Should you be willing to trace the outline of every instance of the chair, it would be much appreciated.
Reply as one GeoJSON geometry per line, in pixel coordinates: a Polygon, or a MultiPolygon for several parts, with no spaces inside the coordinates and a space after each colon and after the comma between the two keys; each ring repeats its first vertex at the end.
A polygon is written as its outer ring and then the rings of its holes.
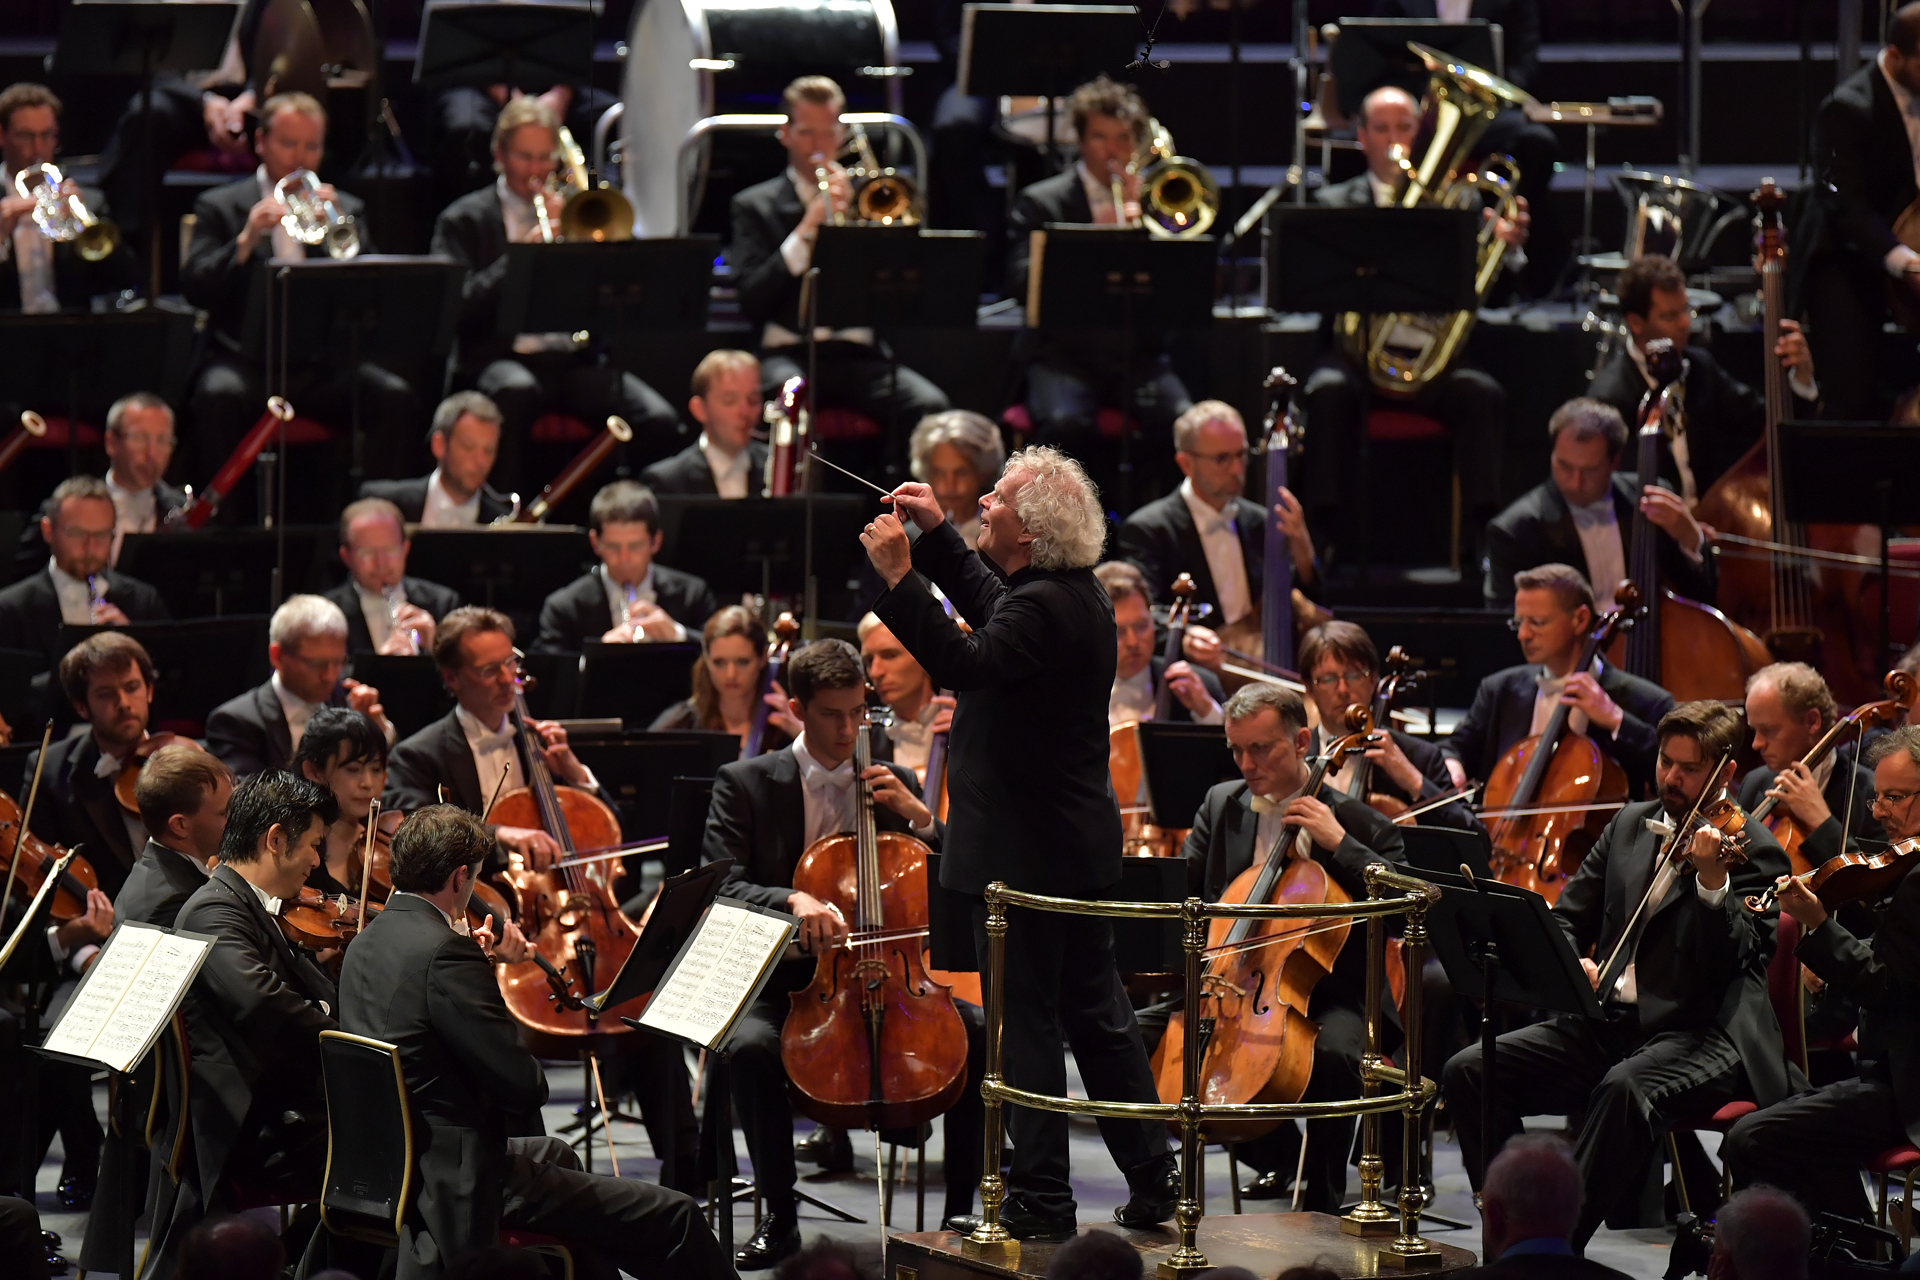
{"type": "MultiPolygon", "coordinates": [[[[1095,411],[1096,434],[1103,440],[1118,440],[1124,431],[1138,434],[1138,424],[1130,417],[1125,417],[1118,408],[1100,407],[1095,411]]],[[[1031,440],[1034,430],[1031,414],[1023,403],[1016,403],[1004,409],[1000,415],[1000,424],[1024,441],[1031,440]]]]}
{"type": "Polygon", "coordinates": [[[1912,1241],[1912,1209],[1916,1175],[1920,1173],[1920,1149],[1904,1144],[1879,1153],[1866,1162],[1864,1167],[1875,1179],[1876,1223],[1883,1228],[1889,1227],[1889,1183],[1893,1176],[1900,1175],[1904,1181],[1897,1226],[1904,1249],[1910,1250],[1912,1241]]]}
{"type": "Polygon", "coordinates": [[[559,443],[583,443],[593,435],[583,421],[571,415],[558,412],[549,412],[541,415],[534,421],[530,430],[530,441],[539,444],[559,443]]]}
{"type": "Polygon", "coordinates": [[[1432,442],[1441,442],[1447,445],[1450,460],[1444,471],[1437,473],[1448,478],[1450,510],[1449,565],[1457,574],[1461,567],[1462,501],[1457,458],[1453,458],[1451,435],[1443,424],[1431,416],[1413,410],[1375,403],[1368,413],[1367,430],[1370,458],[1368,471],[1377,474],[1376,459],[1371,457],[1373,448],[1380,445],[1405,445],[1417,447],[1432,442]]]}
{"type": "MultiPolygon", "coordinates": [[[[328,1106],[328,1152],[321,1199],[321,1223],[332,1233],[387,1248],[396,1248],[415,1187],[415,1126],[399,1053],[393,1044],[338,1031],[320,1032],[321,1064],[328,1106]],[[336,1112],[334,1098],[352,1101],[336,1112]]],[[[561,1259],[567,1280],[574,1280],[572,1253],[557,1238],[504,1226],[499,1233],[500,1245],[561,1259]]]]}
{"type": "Polygon", "coordinates": [[[885,434],[879,422],[868,415],[844,408],[820,408],[813,417],[810,432],[814,439],[827,443],[878,440],[885,434]]]}

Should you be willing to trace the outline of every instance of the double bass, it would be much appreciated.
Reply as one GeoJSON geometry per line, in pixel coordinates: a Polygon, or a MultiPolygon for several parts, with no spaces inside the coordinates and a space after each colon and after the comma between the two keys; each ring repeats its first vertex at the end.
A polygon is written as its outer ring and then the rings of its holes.
{"type": "MultiPolygon", "coordinates": [[[[1737,702],[1744,698],[1746,679],[1771,660],[1760,638],[1713,607],[1680,596],[1666,587],[1654,588],[1660,581],[1659,531],[1645,511],[1636,505],[1631,537],[1630,580],[1647,585],[1655,599],[1627,633],[1615,641],[1607,659],[1632,674],[1667,688],[1677,701],[1714,699],[1737,702]]],[[[1685,361],[1669,339],[1652,339],[1644,347],[1648,369],[1658,385],[1643,398],[1637,433],[1637,477],[1646,485],[1658,474],[1660,442],[1679,417],[1685,361]]]]}
{"type": "MultiPolygon", "coordinates": [[[[1123,856],[1172,856],[1178,853],[1183,832],[1177,835],[1152,825],[1142,797],[1143,770],[1138,721],[1126,721],[1109,729],[1109,773],[1122,816],[1123,856]]],[[[1170,587],[1172,601],[1167,614],[1167,634],[1162,654],[1163,673],[1154,708],[1154,719],[1163,724],[1172,713],[1174,696],[1164,669],[1180,659],[1185,635],[1191,617],[1192,599],[1198,590],[1190,574],[1181,573],[1170,587]]]]}
{"type": "MultiPolygon", "coordinates": [[[[1383,734],[1388,730],[1393,702],[1402,694],[1413,690],[1424,676],[1403,648],[1396,645],[1390,649],[1382,664],[1382,678],[1376,683],[1373,695],[1365,709],[1364,727],[1355,726],[1369,740],[1377,733],[1383,734]]],[[[1364,753],[1365,742],[1354,763],[1347,794],[1388,817],[1397,819],[1409,812],[1411,806],[1397,797],[1373,790],[1375,764],[1364,753]]]]}
{"type": "Polygon", "coordinates": [[[766,661],[763,669],[753,716],[741,755],[741,759],[750,759],[762,753],[771,710],[767,699],[780,679],[794,642],[800,632],[800,625],[791,612],[782,612],[776,621],[768,645],[766,661]]]}
{"type": "MultiPolygon", "coordinates": [[[[801,1110],[820,1123],[840,1128],[891,1128],[917,1125],[951,1108],[967,1080],[967,1035],[949,988],[929,977],[921,944],[928,928],[927,847],[907,833],[877,831],[870,787],[861,780],[855,784],[855,831],[824,836],[809,846],[794,869],[793,887],[835,908],[850,925],[846,941],[819,954],[812,983],[790,995],[791,1009],[781,1031],[782,1059],[801,1110]]],[[[853,759],[856,778],[872,764],[868,724],[858,728],[853,759]]]]}
{"type": "MultiPolygon", "coordinates": [[[[1176,1103],[1183,1095],[1184,1041],[1193,1016],[1210,1029],[1199,1069],[1203,1104],[1290,1103],[1301,1099],[1310,1079],[1318,1027],[1307,1014],[1313,988],[1333,967],[1352,927],[1349,920],[1220,918],[1210,921],[1201,1010],[1174,1011],[1151,1060],[1159,1100],[1176,1103]]],[[[1352,900],[1319,860],[1291,856],[1301,828],[1286,823],[1264,860],[1240,873],[1221,895],[1221,903],[1277,905],[1344,903],[1352,900]]],[[[1315,795],[1328,773],[1339,769],[1346,756],[1365,749],[1367,708],[1355,705],[1347,710],[1347,735],[1333,741],[1311,767],[1302,795],[1315,795]]],[[[1226,1121],[1206,1127],[1210,1140],[1244,1142],[1274,1129],[1280,1121],[1226,1121]]]]}
{"type": "MultiPolygon", "coordinates": [[[[1603,753],[1591,738],[1570,728],[1570,706],[1557,705],[1543,731],[1508,748],[1487,779],[1482,817],[1492,840],[1490,863],[1499,881],[1540,892],[1552,904],[1606,824],[1604,804],[1628,800],[1628,781],[1623,767],[1603,753]]],[[[1584,643],[1572,671],[1586,671],[1640,604],[1639,589],[1628,579],[1615,591],[1616,608],[1600,618],[1584,643]]]]}

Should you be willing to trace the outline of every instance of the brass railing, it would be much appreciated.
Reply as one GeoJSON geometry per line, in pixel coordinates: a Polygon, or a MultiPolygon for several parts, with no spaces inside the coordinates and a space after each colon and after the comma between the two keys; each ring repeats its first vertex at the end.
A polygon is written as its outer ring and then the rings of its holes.
{"type": "Polygon", "coordinates": [[[986,1031],[984,1174],[981,1184],[983,1223],[962,1241],[963,1253],[1012,1265],[1020,1248],[998,1219],[1007,1192],[1002,1176],[1002,1103],[1067,1114],[1165,1121],[1181,1125],[1181,1195],[1175,1215],[1180,1244],[1158,1268],[1160,1280],[1182,1280],[1213,1266],[1196,1245],[1204,1208],[1200,1197],[1203,1127],[1207,1122],[1357,1116],[1362,1119],[1361,1200],[1341,1218],[1342,1231],[1359,1236],[1394,1236],[1378,1253],[1379,1264],[1408,1270],[1440,1266],[1441,1252],[1417,1233],[1424,1198],[1420,1185],[1421,1113],[1435,1096],[1435,1085],[1421,1075],[1421,971],[1427,939],[1425,912],[1440,897],[1437,887],[1375,863],[1366,868],[1367,899],[1346,903],[1291,905],[1208,904],[1195,897],[1178,903],[1088,901],[1023,893],[996,881],[986,888],[988,953],[985,975],[986,1031]],[[1009,905],[1045,912],[1109,917],[1180,919],[1185,959],[1185,1010],[1198,1027],[1210,919],[1365,919],[1367,954],[1361,1098],[1341,1101],[1208,1105],[1198,1097],[1205,1037],[1194,1033],[1184,1037],[1182,1099],[1177,1103],[1112,1102],[1049,1096],[1011,1087],[1002,1078],[1005,941],[1009,905]],[[1395,1068],[1380,1052],[1380,1007],[1385,965],[1385,918],[1406,916],[1402,959],[1406,975],[1403,1017],[1407,1067],[1395,1068]],[[1379,1200],[1382,1175],[1377,1116],[1395,1110],[1403,1112],[1401,1182],[1397,1213],[1379,1200]],[[1381,1085],[1395,1086],[1399,1092],[1381,1093],[1381,1085]]]}

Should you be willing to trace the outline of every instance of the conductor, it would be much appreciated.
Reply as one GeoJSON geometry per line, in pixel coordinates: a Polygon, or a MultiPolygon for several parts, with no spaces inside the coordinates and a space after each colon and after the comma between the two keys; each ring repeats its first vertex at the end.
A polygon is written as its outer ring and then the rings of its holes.
{"type": "MultiPolygon", "coordinates": [[[[872,609],[939,686],[958,695],[950,742],[949,828],[940,876],[946,890],[970,897],[976,946],[986,954],[986,887],[994,881],[1028,892],[1086,899],[1120,879],[1121,827],[1107,772],[1107,704],[1115,673],[1116,637],[1111,603],[1092,570],[1104,542],[1105,524],[1097,492],[1077,461],[1043,445],[1015,453],[981,503],[977,555],[970,551],[926,484],[905,483],[890,495],[898,515],[880,514],[861,535],[871,561],[888,588],[872,609]],[[963,633],[928,588],[930,579],[974,629],[963,633]],[[902,516],[923,532],[910,547],[902,516]]],[[[1137,1102],[1155,1101],[1154,1081],[1115,965],[1112,928],[1105,918],[1012,909],[1005,941],[1007,972],[1023,975],[1004,994],[1005,1079],[1014,1087],[1062,1097],[1066,1084],[1062,1039],[1072,1046],[1092,1098],[1137,1102]]],[[[1001,1222],[1016,1239],[1067,1239],[1076,1231],[1076,1207],[1069,1181],[1066,1118],[1055,1113],[1014,1107],[1010,1121],[1014,1150],[1001,1222]]],[[[1156,1122],[1102,1118],[1101,1134],[1129,1186],[1130,1198],[1113,1216],[1123,1226],[1148,1229],[1172,1215],[1179,1193],[1164,1128],[1156,1122]]],[[[972,1231],[979,1221],[970,1215],[949,1220],[951,1230],[972,1231]]]]}

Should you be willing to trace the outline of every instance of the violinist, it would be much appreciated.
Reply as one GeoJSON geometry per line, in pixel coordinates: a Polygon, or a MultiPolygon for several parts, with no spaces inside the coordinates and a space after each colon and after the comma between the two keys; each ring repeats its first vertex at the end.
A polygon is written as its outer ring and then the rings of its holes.
{"type": "MultiPolygon", "coordinates": [[[[1803,932],[1795,954],[1805,966],[1860,1006],[1860,1075],[1767,1107],[1738,1121],[1727,1134],[1721,1151],[1738,1184],[1768,1183],[1795,1194],[1812,1214],[1828,1211],[1859,1219],[1870,1218],[1858,1171],[1873,1154],[1920,1139],[1920,1002],[1920,880],[1906,873],[1877,917],[1872,939],[1857,938],[1804,884],[1782,877],[1778,894],[1780,909],[1795,919],[1803,932]]],[[[1905,841],[1920,835],[1920,728],[1902,725],[1874,744],[1874,811],[1890,841],[1905,841]]]]}
{"type": "MultiPolygon", "coordinates": [[[[168,1221],[155,1223],[147,1274],[170,1280],[182,1237],[200,1220],[233,1210],[236,1195],[265,1204],[307,1204],[317,1200],[327,1152],[326,1109],[319,1059],[319,1032],[337,1028],[335,985],[304,952],[288,943],[275,919],[282,901],[296,896],[320,858],[320,846],[338,808],[327,789],[287,773],[274,770],[243,779],[234,789],[216,871],[179,911],[176,928],[216,939],[184,1002],[191,1067],[189,1117],[191,1147],[168,1221]]],[[[156,1146],[154,1179],[166,1179],[164,1150],[156,1146]]]]}
{"type": "Polygon", "coordinates": [[[702,626],[719,605],[705,580],[659,563],[656,557],[663,540],[659,504],[650,490],[629,480],[618,480],[597,491],[590,505],[588,539],[599,565],[547,597],[540,612],[540,629],[534,652],[581,652],[589,640],[607,643],[676,642],[687,640],[691,628],[702,626]]]}
{"type": "MultiPolygon", "coordinates": [[[[694,662],[691,679],[693,693],[686,701],[667,707],[650,726],[651,731],[694,729],[732,732],[745,744],[751,730],[768,661],[768,635],[757,614],[739,605],[729,605],[712,614],[703,629],[703,652],[694,662]]],[[[800,734],[800,724],[790,711],[786,692],[776,680],[765,697],[769,710],[765,742],[767,750],[778,750],[800,734]]]]}
{"type": "MultiPolygon", "coordinates": [[[[855,784],[871,787],[880,831],[908,831],[938,851],[944,830],[921,800],[913,772],[898,764],[873,764],[857,779],[851,757],[866,708],[866,681],[859,654],[847,642],[827,638],[796,651],[787,667],[791,710],[803,729],[789,747],[721,767],[715,781],[702,848],[703,863],[731,859],[735,864],[721,893],[797,916],[802,949],[814,955],[843,941],[850,926],[835,909],[792,887],[793,872],[805,850],[819,838],[853,829],[855,784]]],[[[791,992],[808,986],[816,964],[811,958],[783,962],[753,1006],[743,1014],[730,1045],[734,1102],[768,1214],[735,1259],[740,1270],[765,1269],[798,1251],[801,1241],[793,1190],[795,1177],[791,1108],[780,1044],[791,992]]],[[[948,1195],[970,1205],[979,1165],[963,1157],[978,1146],[977,1118],[971,1136],[948,1127],[948,1195]]]]}
{"type": "Polygon", "coordinates": [[[292,763],[301,776],[329,790],[340,809],[323,838],[321,860],[306,882],[329,896],[345,895],[356,900],[362,896],[363,880],[359,863],[364,848],[365,822],[371,801],[383,795],[387,778],[388,747],[383,734],[365,714],[350,708],[329,708],[315,712],[292,763]]]}
{"type": "Polygon", "coordinates": [[[885,733],[891,760],[912,770],[923,782],[932,741],[937,734],[950,732],[954,702],[953,696],[936,693],[928,674],[875,614],[868,613],[858,622],[857,635],[868,681],[891,714],[885,733]]]}
{"type": "Polygon", "coordinates": [[[1221,724],[1225,694],[1217,676],[1182,659],[1168,664],[1155,647],[1155,626],[1146,579],[1137,566],[1125,561],[1110,561],[1095,568],[1095,575],[1112,601],[1117,639],[1116,674],[1108,706],[1109,726],[1154,719],[1162,685],[1171,685],[1173,699],[1169,720],[1206,724],[1221,724]]]}
{"type": "Polygon", "coordinates": [[[1872,808],[1874,773],[1858,763],[1853,744],[1841,744],[1811,768],[1800,762],[1838,718],[1837,705],[1822,676],[1805,663],[1776,663],[1761,669],[1748,679],[1744,706],[1755,749],[1764,763],[1743,777],[1739,790],[1740,805],[1750,811],[1772,796],[1806,834],[1802,850],[1804,861],[1815,867],[1842,852],[1843,831],[1855,840],[1865,839],[1877,847],[1884,834],[1872,808]]]}
{"type": "MultiPolygon", "coordinates": [[[[389,759],[388,791],[384,807],[410,812],[437,802],[440,786],[445,786],[452,803],[481,817],[493,796],[527,786],[522,752],[532,745],[521,742],[509,719],[520,671],[512,621],[504,612],[478,606],[463,606],[442,618],[432,652],[443,680],[457,702],[454,710],[394,747],[389,759]]],[[[571,750],[564,727],[549,721],[531,721],[529,727],[540,735],[539,749],[555,779],[598,794],[599,782],[571,750]]],[[[552,835],[538,828],[499,826],[493,829],[502,848],[525,857],[536,869],[543,869],[560,850],[552,835]]]]}
{"type": "Polygon", "coordinates": [[[152,753],[141,767],[135,792],[149,839],[114,903],[117,919],[172,928],[183,905],[213,874],[234,789],[232,775],[216,757],[189,744],[175,743],[152,753]]]}
{"type": "Polygon", "coordinates": [[[1732,781],[1741,725],[1738,715],[1715,700],[1676,705],[1658,723],[1658,800],[1630,804],[1616,814],[1551,908],[1607,1011],[1599,1020],[1566,1015],[1499,1036],[1493,1083],[1484,1081],[1479,1047],[1461,1050],[1445,1065],[1442,1091],[1476,1190],[1483,1170],[1481,1109],[1492,1106],[1489,1140],[1496,1149],[1534,1114],[1587,1115],[1575,1145],[1587,1193],[1572,1246],[1580,1251],[1604,1219],[1635,1199],[1668,1128],[1679,1118],[1706,1115],[1741,1096],[1771,1106],[1790,1090],[1779,1028],[1768,1000],[1767,969],[1776,920],[1744,905],[1788,869],[1784,852],[1758,822],[1745,825],[1745,860],[1730,855],[1720,830],[1705,822],[1679,831],[1700,802],[1719,799],[1732,781]],[[1646,905],[1631,935],[1624,932],[1644,899],[1646,905]]]}
{"type": "MultiPolygon", "coordinates": [[[[1355,900],[1366,897],[1365,869],[1370,863],[1404,863],[1404,842],[1396,827],[1368,805],[1322,783],[1316,794],[1305,794],[1312,737],[1301,696],[1280,686],[1255,682],[1241,688],[1225,703],[1225,734],[1242,779],[1213,786],[1196,815],[1184,846],[1190,892],[1217,903],[1236,876],[1272,857],[1316,859],[1355,900]],[[1299,828],[1291,849],[1275,849],[1284,827],[1299,828]]],[[[1313,988],[1308,1014],[1319,1025],[1311,1076],[1303,1101],[1347,1100],[1360,1096],[1360,1061],[1365,1048],[1364,997],[1366,961],[1364,931],[1352,931],[1330,974],[1313,988]]],[[[1339,1213],[1355,1120],[1347,1115],[1308,1122],[1303,1207],[1312,1212],[1339,1213]]],[[[1275,1179],[1292,1177],[1292,1123],[1236,1148],[1238,1158],[1275,1179]]]]}
{"type": "Polygon", "coordinates": [[[390,867],[395,891],[384,910],[347,949],[341,968],[339,1017],[344,1031],[399,1045],[407,1088],[423,1123],[416,1166],[420,1184],[401,1227],[397,1276],[402,1280],[434,1280],[461,1251],[494,1245],[502,1226],[557,1236],[580,1258],[583,1275],[627,1273],[673,1280],[726,1280],[732,1273],[697,1205],[684,1194],[644,1182],[585,1173],[566,1141],[545,1137],[511,1137],[514,1115],[536,1111],[548,1098],[548,1081],[503,1001],[490,964],[527,959],[530,945],[511,921],[497,939],[485,925],[470,931],[465,909],[475,879],[494,851],[493,835],[474,816],[449,805],[433,805],[412,814],[394,834],[390,867]]]}
{"type": "Polygon", "coordinates": [[[1626,771],[1634,795],[1643,793],[1653,777],[1656,748],[1654,726],[1675,704],[1669,693],[1596,657],[1593,671],[1572,671],[1595,619],[1594,594],[1579,571],[1565,564],[1546,564],[1516,573],[1510,628],[1515,632],[1527,663],[1498,671],[1482,680],[1470,709],[1441,748],[1455,786],[1464,786],[1469,776],[1486,780],[1511,745],[1543,731],[1557,704],[1571,706],[1570,728],[1590,736],[1626,771]]]}

